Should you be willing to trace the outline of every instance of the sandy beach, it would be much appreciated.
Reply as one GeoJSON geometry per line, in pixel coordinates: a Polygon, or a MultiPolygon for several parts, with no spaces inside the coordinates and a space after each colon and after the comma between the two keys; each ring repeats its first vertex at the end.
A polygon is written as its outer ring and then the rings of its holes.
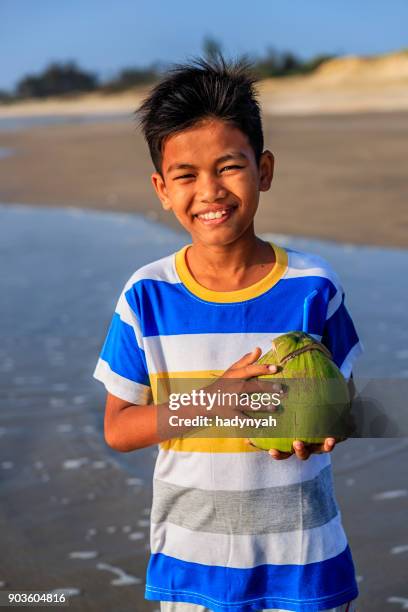
{"type": "MultiPolygon", "coordinates": [[[[400,52],[370,58],[348,57],[331,60],[310,75],[266,80],[259,84],[260,98],[264,115],[265,145],[276,157],[275,177],[271,190],[262,195],[257,220],[258,230],[353,243],[408,247],[408,184],[406,178],[406,143],[408,139],[408,53],[400,52]]],[[[57,206],[76,206],[101,210],[137,212],[176,228],[172,215],[163,212],[150,184],[150,176],[153,170],[146,145],[132,115],[146,92],[145,88],[109,96],[96,93],[41,101],[29,101],[0,106],[0,168],[0,201],[57,206]],[[14,131],[6,131],[10,124],[36,117],[40,122],[61,117],[66,121],[14,131]]]]}
{"type": "MultiPolygon", "coordinates": [[[[271,190],[262,194],[257,220],[257,230],[314,237],[345,242],[408,247],[408,184],[406,178],[406,143],[408,139],[408,113],[376,113],[311,116],[265,116],[265,141],[276,157],[275,177],[271,190]]],[[[9,155],[0,160],[0,201],[57,206],[76,206],[93,209],[135,212],[176,227],[176,223],[170,214],[163,211],[150,183],[152,168],[146,145],[133,120],[129,118],[108,122],[58,124],[18,131],[0,131],[0,148],[8,149],[9,155]]]]}

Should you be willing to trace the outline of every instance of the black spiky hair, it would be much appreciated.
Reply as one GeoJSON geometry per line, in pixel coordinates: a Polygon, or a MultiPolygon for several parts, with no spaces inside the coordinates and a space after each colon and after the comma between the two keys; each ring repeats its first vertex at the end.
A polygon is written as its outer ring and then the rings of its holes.
{"type": "Polygon", "coordinates": [[[162,146],[165,138],[172,134],[189,128],[207,118],[216,118],[232,124],[246,135],[253,150],[258,165],[263,149],[264,142],[260,108],[255,87],[257,79],[251,71],[251,64],[245,60],[227,61],[219,54],[212,59],[194,58],[186,64],[177,64],[167,72],[158,84],[154,86],[135,113],[149,148],[152,161],[157,172],[162,173],[162,146]]]}

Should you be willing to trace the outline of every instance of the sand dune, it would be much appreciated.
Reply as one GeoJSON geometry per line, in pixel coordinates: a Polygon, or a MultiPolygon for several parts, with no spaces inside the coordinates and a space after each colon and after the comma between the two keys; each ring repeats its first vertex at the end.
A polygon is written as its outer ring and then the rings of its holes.
{"type": "Polygon", "coordinates": [[[350,112],[385,111],[399,111],[408,110],[408,52],[400,52],[380,56],[366,57],[348,56],[331,60],[324,63],[311,75],[290,77],[283,79],[269,79],[262,82],[260,87],[262,103],[265,111],[274,114],[344,113],[350,112]]]}
{"type": "Polygon", "coordinates": [[[328,61],[323,64],[319,67],[311,78],[327,83],[348,83],[357,81],[390,82],[395,82],[408,85],[408,50],[380,56],[367,57],[349,56],[328,61]]]}
{"type": "MultiPolygon", "coordinates": [[[[408,110],[408,50],[383,55],[367,57],[347,56],[327,61],[323,64],[311,75],[269,79],[263,81],[260,85],[261,99],[265,112],[275,114],[295,114],[408,110]]],[[[33,115],[71,115],[132,113],[146,92],[146,88],[135,88],[119,94],[106,94],[96,93],[60,98],[49,98],[42,100],[29,100],[9,105],[0,106],[0,118],[33,115]]]]}

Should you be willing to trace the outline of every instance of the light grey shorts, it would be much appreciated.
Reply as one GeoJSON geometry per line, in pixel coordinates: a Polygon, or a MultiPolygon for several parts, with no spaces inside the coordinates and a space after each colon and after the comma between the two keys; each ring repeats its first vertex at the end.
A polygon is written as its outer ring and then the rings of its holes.
{"type": "MultiPolygon", "coordinates": [[[[211,612],[209,609],[202,606],[193,604],[177,602],[172,602],[160,601],[161,607],[161,612],[211,612]]],[[[323,612],[357,612],[356,603],[356,599],[354,601],[347,603],[335,608],[331,608],[323,612]]],[[[289,611],[274,609],[266,609],[258,612],[287,612],[289,611]]]]}

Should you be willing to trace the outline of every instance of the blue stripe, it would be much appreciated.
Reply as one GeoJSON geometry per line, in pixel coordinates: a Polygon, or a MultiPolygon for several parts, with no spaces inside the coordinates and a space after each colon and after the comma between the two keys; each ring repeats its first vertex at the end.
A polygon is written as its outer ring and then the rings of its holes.
{"type": "Polygon", "coordinates": [[[214,333],[284,333],[289,331],[302,329],[303,317],[303,301],[314,290],[318,290],[318,296],[313,302],[308,331],[314,334],[322,335],[329,300],[336,294],[336,288],[329,279],[314,276],[291,279],[281,280],[267,292],[256,298],[243,302],[222,304],[207,302],[191,294],[181,283],[175,284],[147,279],[138,282],[126,292],[126,298],[141,324],[142,336],[214,333]]]}
{"type": "Polygon", "coordinates": [[[341,367],[350,350],[358,343],[359,339],[352,320],[344,303],[344,296],[341,304],[332,316],[327,320],[322,337],[322,343],[331,351],[334,361],[338,367],[341,367]]]}
{"type": "Polygon", "coordinates": [[[138,346],[134,330],[130,325],[122,321],[116,312],[113,316],[106,339],[101,352],[101,358],[106,361],[114,372],[125,378],[144,385],[150,385],[149,380],[145,355],[144,351],[138,346]]]}
{"type": "Polygon", "coordinates": [[[210,566],[183,561],[160,553],[151,555],[147,571],[147,579],[145,595],[146,599],[153,600],[181,601],[199,604],[209,608],[215,612],[250,612],[267,608],[289,609],[298,612],[314,612],[338,606],[357,597],[358,592],[350,549],[347,545],[344,551],[335,557],[324,561],[302,565],[261,565],[248,569],[228,568],[220,566],[210,566]]]}

